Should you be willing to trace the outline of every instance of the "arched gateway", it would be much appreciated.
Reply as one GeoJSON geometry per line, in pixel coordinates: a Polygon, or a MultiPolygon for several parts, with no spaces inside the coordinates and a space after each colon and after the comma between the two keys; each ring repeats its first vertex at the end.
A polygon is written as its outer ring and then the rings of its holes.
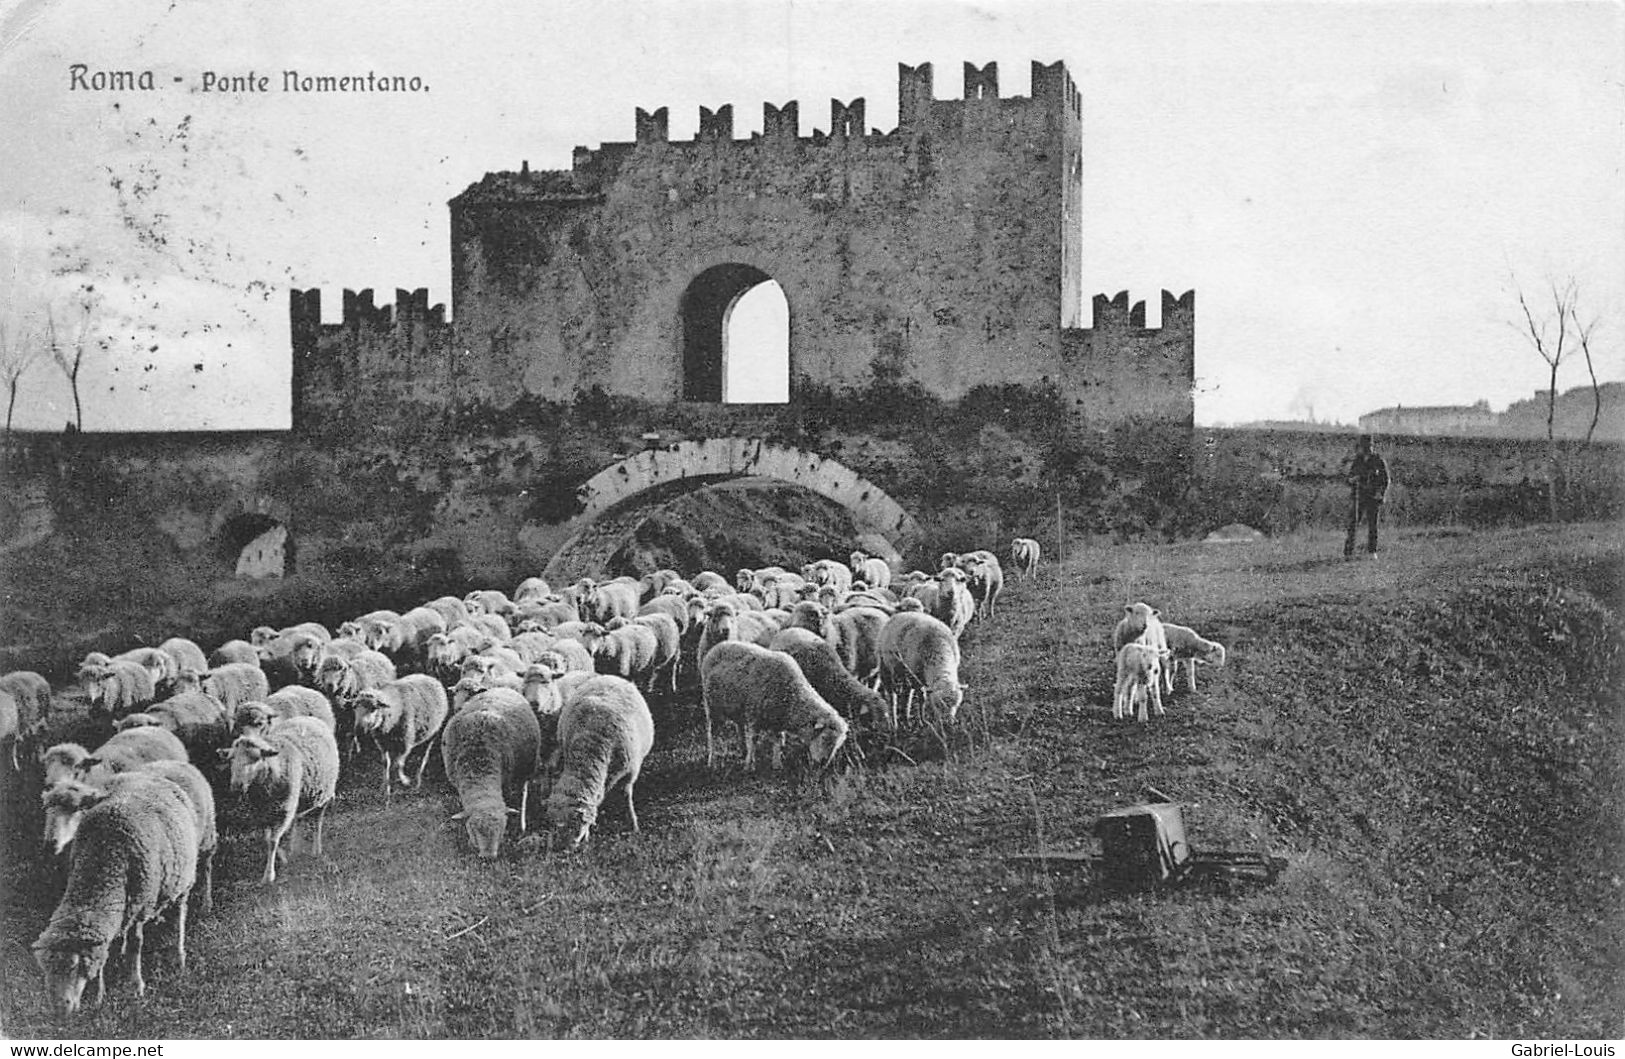
{"type": "Polygon", "coordinates": [[[645,509],[636,499],[648,494],[651,507],[669,499],[675,494],[731,478],[768,477],[803,487],[846,507],[860,525],[870,527],[905,553],[921,538],[917,521],[884,491],[835,459],[754,438],[727,437],[683,442],[667,447],[647,450],[608,466],[581,486],[577,495],[585,507],[564,528],[568,536],[546,565],[544,576],[556,583],[593,573],[604,547],[630,532],[645,509]]]}

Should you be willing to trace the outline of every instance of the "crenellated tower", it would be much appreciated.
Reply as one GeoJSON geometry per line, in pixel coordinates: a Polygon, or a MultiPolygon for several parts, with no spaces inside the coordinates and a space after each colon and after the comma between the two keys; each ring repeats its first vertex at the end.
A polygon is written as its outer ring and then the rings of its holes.
{"type": "Polygon", "coordinates": [[[529,393],[564,401],[588,387],[655,401],[725,402],[729,315],[745,292],[776,282],[788,314],[786,349],[792,406],[797,388],[808,383],[839,390],[886,379],[912,382],[947,400],[983,385],[1055,383],[1076,396],[1079,424],[1098,425],[1125,408],[1189,423],[1193,338],[1188,295],[1154,333],[1117,316],[1117,301],[1097,297],[1094,327],[1085,328],[1081,281],[1082,99],[1063,63],[1031,63],[1029,95],[1006,94],[997,63],[965,63],[958,98],[937,99],[932,64],[899,65],[896,127],[875,129],[864,98],[830,100],[828,125],[803,132],[799,100],[763,102],[761,132],[737,135],[733,102],[700,104],[695,135],[673,140],[669,105],[633,108],[632,139],[575,148],[569,169],[490,172],[450,201],[453,329],[437,316],[419,338],[402,334],[401,309],[382,323],[358,294],[338,331],[311,321],[314,292],[293,298],[294,339],[302,380],[389,382],[401,364],[448,373],[439,388],[502,405],[529,393]],[[359,344],[330,358],[326,346],[359,344]]]}

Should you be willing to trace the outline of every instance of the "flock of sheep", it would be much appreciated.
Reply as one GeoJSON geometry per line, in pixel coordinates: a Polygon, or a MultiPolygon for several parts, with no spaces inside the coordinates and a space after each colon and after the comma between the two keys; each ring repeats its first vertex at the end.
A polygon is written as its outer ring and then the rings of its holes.
{"type": "MultiPolygon", "coordinates": [[[[673,701],[685,672],[700,685],[709,768],[716,764],[715,726],[732,722],[747,769],[767,752],[778,765],[788,751],[819,768],[835,760],[854,725],[893,730],[919,719],[951,724],[963,701],[959,639],[971,622],[995,616],[1005,572],[991,551],[943,555],[937,572],[894,575],[888,563],[860,552],[800,568],[741,569],[732,582],[709,570],[686,580],[673,571],[554,588],[529,577],[510,595],[490,589],[436,599],[402,613],[379,609],[329,630],[313,621],[281,629],[261,627],[208,653],[182,637],[112,656],[94,652],[80,665],[79,682],[92,714],[115,729],[94,751],[74,742],[44,746],[52,705],[51,686],[35,672],[0,675],[0,740],[17,768],[19,748],[42,769],[46,843],[68,863],[66,891],[34,947],[54,1010],[73,1013],[92,980],[100,1000],[110,945],[122,939],[137,993],[142,993],[141,954],[145,927],[173,908],[178,962],[184,969],[187,904],[211,908],[216,792],[229,786],[264,839],[263,883],[275,882],[285,836],[302,820],[312,854],[320,857],[322,822],[341,775],[372,748],[383,761],[383,791],[419,785],[436,742],[471,846],[480,857],[497,857],[512,823],[528,831],[533,787],[555,834],[572,847],[587,839],[609,790],[624,789],[631,828],[638,829],[633,790],[657,734],[649,703],[673,701]]],[[[1199,662],[1223,665],[1225,649],[1135,603],[1117,629],[1117,717],[1140,696],[1162,713],[1159,685],[1179,661],[1199,662]]],[[[1010,549],[1016,571],[1035,578],[1041,549],[1022,537],[1010,549]]]]}

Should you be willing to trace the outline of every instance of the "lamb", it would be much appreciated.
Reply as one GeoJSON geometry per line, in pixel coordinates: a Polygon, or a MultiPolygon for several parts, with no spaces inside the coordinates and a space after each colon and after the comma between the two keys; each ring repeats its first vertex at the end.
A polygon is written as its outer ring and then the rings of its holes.
{"type": "Polygon", "coordinates": [[[261,702],[250,702],[239,705],[233,716],[233,734],[241,734],[247,731],[256,731],[262,734],[274,723],[284,719],[301,716],[314,718],[336,734],[337,722],[331,703],[325,695],[315,689],[295,686],[290,686],[273,693],[261,702]]]}
{"type": "Polygon", "coordinates": [[[552,827],[571,832],[570,845],[574,849],[587,839],[607,792],[624,781],[628,812],[634,833],[639,829],[634,802],[634,786],[654,740],[653,718],[643,697],[632,683],[614,676],[596,676],[582,682],[568,699],[558,719],[557,744],[548,770],[555,774],[547,808],[552,827]]]}
{"type": "Polygon", "coordinates": [[[965,688],[959,681],[960,652],[957,637],[946,624],[924,612],[900,611],[889,619],[881,632],[879,651],[881,690],[892,702],[891,726],[898,725],[897,702],[903,698],[903,714],[907,716],[915,690],[921,690],[927,711],[952,723],[963,700],[965,688]]]}
{"type": "Polygon", "coordinates": [[[132,974],[137,995],[145,994],[141,960],[146,925],[171,907],[176,908],[177,961],[184,970],[186,903],[197,875],[199,840],[194,807],[173,783],[157,781],[127,784],[84,812],[79,824],[66,889],[49,922],[32,947],[44,975],[47,994],[58,1018],[77,1012],[87,982],[96,979],[98,1003],[105,992],[104,971],[110,945],[116,938],[134,937],[132,974]]]}
{"type": "Polygon", "coordinates": [[[431,750],[430,745],[445,722],[449,708],[446,690],[437,680],[424,674],[413,674],[361,692],[355,702],[355,730],[358,735],[369,735],[385,759],[384,791],[389,794],[391,771],[404,787],[419,784],[431,750]],[[405,769],[410,753],[420,746],[425,748],[415,778],[408,782],[405,769]]]}
{"type": "MultiPolygon", "coordinates": [[[[52,703],[52,689],[44,677],[34,671],[20,670],[0,675],[0,691],[10,695],[14,701],[17,718],[17,741],[24,746],[34,744],[49,726],[52,703]]],[[[18,747],[13,743],[13,769],[18,765],[15,756],[18,747]]]]}
{"type": "Polygon", "coordinates": [[[121,659],[111,659],[104,665],[92,671],[86,684],[87,700],[93,709],[117,718],[139,710],[155,701],[155,685],[150,670],[135,662],[121,659]]]}
{"type": "Polygon", "coordinates": [[[816,692],[790,654],[739,641],[717,643],[700,663],[706,720],[708,768],[714,764],[713,726],[716,718],[732,719],[739,723],[746,769],[755,768],[755,743],[758,732],[793,733],[806,744],[811,763],[822,766],[831,762],[848,735],[848,724],[836,710],[816,692]]]}
{"type": "Polygon", "coordinates": [[[855,549],[851,555],[849,564],[855,580],[864,582],[869,589],[884,589],[890,586],[892,575],[890,565],[884,560],[855,549]]]}
{"type": "Polygon", "coordinates": [[[835,649],[828,640],[805,628],[793,627],[781,630],[768,645],[770,650],[784,652],[792,657],[816,692],[846,720],[873,723],[884,715],[884,704],[879,695],[861,682],[843,664],[835,649]]]}
{"type": "Polygon", "coordinates": [[[307,817],[314,827],[311,853],[318,858],[322,856],[321,834],[325,811],[333,799],[339,772],[338,751],[334,733],[314,718],[296,717],[277,722],[267,734],[246,733],[238,736],[230,749],[220,753],[231,764],[231,789],[243,795],[251,821],[261,828],[267,858],[261,883],[275,883],[280,842],[299,819],[307,817]]]}
{"type": "Polygon", "coordinates": [[[186,749],[190,760],[200,765],[213,759],[214,752],[226,744],[228,733],[227,716],[220,701],[203,691],[183,691],[138,713],[126,716],[115,725],[118,732],[147,725],[159,727],[174,734],[186,749]]]}
{"type": "Polygon", "coordinates": [[[1209,664],[1222,668],[1226,661],[1226,650],[1222,644],[1204,638],[1192,628],[1171,623],[1161,623],[1169,656],[1169,663],[1164,670],[1166,691],[1173,692],[1175,672],[1182,662],[1186,665],[1189,691],[1194,693],[1196,689],[1195,671],[1198,664],[1209,664]]]}
{"type": "Polygon", "coordinates": [[[474,696],[446,724],[440,747],[447,779],[458,792],[462,808],[452,819],[463,821],[471,845],[482,859],[498,856],[510,814],[518,815],[520,832],[526,831],[529,781],[536,769],[541,727],[530,705],[517,690],[493,689],[474,696]],[[517,794],[518,809],[508,807],[517,794]]]}
{"type": "Polygon", "coordinates": [[[987,550],[977,550],[969,553],[961,554],[956,561],[956,566],[967,575],[969,592],[976,604],[976,615],[990,620],[996,613],[996,601],[1002,591],[1004,582],[1002,567],[996,555],[987,550]]]}
{"type": "Polygon", "coordinates": [[[128,784],[158,780],[174,784],[187,799],[193,810],[199,843],[197,869],[193,890],[204,912],[212,910],[212,860],[218,844],[213,790],[201,771],[195,765],[165,760],[150,763],[139,769],[105,777],[98,787],[80,779],[64,779],[47,789],[41,796],[45,816],[44,837],[47,847],[58,855],[75,839],[85,811],[128,784]]]}
{"type": "Polygon", "coordinates": [[[1125,605],[1125,617],[1119,620],[1114,629],[1113,640],[1114,652],[1129,642],[1141,642],[1163,650],[1167,649],[1166,637],[1157,610],[1142,602],[1125,605]]]}
{"type": "Polygon", "coordinates": [[[1168,656],[1167,650],[1148,643],[1133,641],[1122,645],[1116,655],[1116,676],[1113,706],[1113,717],[1118,720],[1133,712],[1138,699],[1138,721],[1147,722],[1147,699],[1158,717],[1164,714],[1161,696],[1161,665],[1168,656]]]}
{"type": "Polygon", "coordinates": [[[1037,540],[1030,538],[1018,538],[1013,539],[1011,545],[1011,560],[1019,575],[1036,580],[1036,571],[1041,555],[1041,549],[1037,540]]]}
{"type": "Polygon", "coordinates": [[[201,674],[201,689],[220,701],[228,717],[234,715],[238,705],[251,701],[262,701],[270,694],[270,685],[265,673],[260,667],[241,663],[229,663],[201,674]]]}

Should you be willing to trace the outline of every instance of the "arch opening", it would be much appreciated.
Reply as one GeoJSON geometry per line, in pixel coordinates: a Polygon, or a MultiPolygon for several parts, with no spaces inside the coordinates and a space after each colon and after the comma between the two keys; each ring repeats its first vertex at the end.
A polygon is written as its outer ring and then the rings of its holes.
{"type": "Polygon", "coordinates": [[[218,539],[221,557],[232,569],[235,577],[247,579],[281,578],[291,569],[293,548],[285,525],[273,516],[250,511],[228,519],[221,530],[218,539]]]}
{"type": "Polygon", "coordinates": [[[762,270],[744,264],[723,264],[707,269],[692,281],[680,300],[683,350],[683,400],[712,403],[784,404],[789,401],[789,304],[781,286],[762,270]]]}

